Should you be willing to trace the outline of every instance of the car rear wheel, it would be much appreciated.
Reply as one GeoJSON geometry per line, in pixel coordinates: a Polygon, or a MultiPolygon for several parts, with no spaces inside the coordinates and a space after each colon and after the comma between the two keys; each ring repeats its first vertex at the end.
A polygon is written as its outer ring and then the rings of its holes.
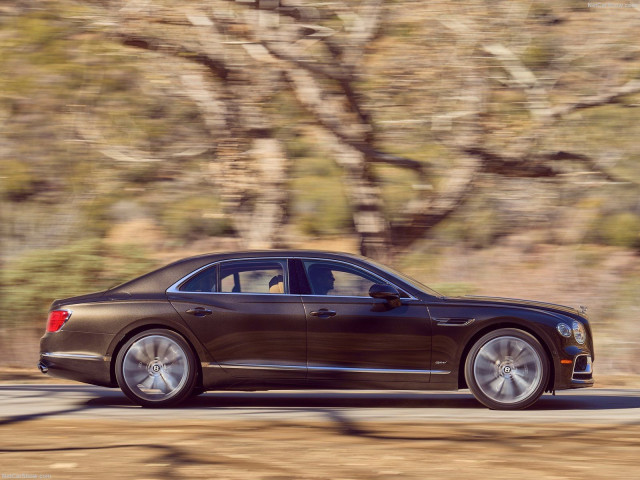
{"type": "Polygon", "coordinates": [[[549,365],[546,353],[538,340],[527,332],[511,328],[505,328],[488,333],[479,339],[470,350],[465,363],[465,378],[471,391],[478,401],[491,409],[508,410],[526,408],[536,402],[545,390],[549,379],[549,365]]]}
{"type": "Polygon", "coordinates": [[[196,360],[189,345],[182,336],[172,331],[163,329],[154,329],[138,333],[128,340],[118,353],[116,364],[116,376],[118,384],[124,393],[137,404],[147,407],[166,407],[175,405],[189,397],[194,388],[197,376],[196,360]]]}

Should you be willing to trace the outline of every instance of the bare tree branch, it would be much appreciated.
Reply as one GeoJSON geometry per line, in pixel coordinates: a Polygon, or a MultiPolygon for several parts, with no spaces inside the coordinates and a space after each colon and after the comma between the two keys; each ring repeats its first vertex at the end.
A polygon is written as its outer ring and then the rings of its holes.
{"type": "Polygon", "coordinates": [[[576,161],[588,167],[592,171],[598,174],[606,180],[610,182],[619,183],[636,183],[629,180],[625,180],[621,179],[607,171],[606,169],[593,158],[587,155],[564,151],[558,151],[556,152],[552,152],[540,154],[538,157],[545,161],[554,161],[571,160],[576,161]]]}
{"type": "Polygon", "coordinates": [[[531,157],[519,158],[510,158],[502,156],[480,146],[470,146],[463,149],[464,153],[478,158],[481,162],[481,168],[484,172],[498,174],[507,177],[530,178],[541,178],[557,176],[559,172],[554,169],[550,166],[531,157]]]}
{"type": "Polygon", "coordinates": [[[528,109],[533,116],[545,117],[550,115],[550,106],[547,92],[540,84],[536,77],[520,60],[510,49],[501,44],[492,44],[488,45],[483,45],[483,49],[498,59],[517,84],[523,89],[528,99],[528,109]]]}
{"type": "Polygon", "coordinates": [[[226,119],[227,113],[227,109],[224,103],[216,93],[215,89],[207,87],[204,78],[200,75],[193,73],[189,74],[182,74],[180,77],[182,83],[185,88],[185,92],[199,107],[205,122],[211,132],[220,132],[217,134],[224,134],[229,127],[226,119]]]}
{"type": "Polygon", "coordinates": [[[206,67],[217,76],[223,79],[227,78],[229,71],[223,60],[219,58],[213,57],[203,52],[182,44],[169,40],[163,39],[133,31],[128,31],[123,28],[118,31],[114,31],[113,35],[120,39],[124,45],[146,50],[160,52],[166,55],[185,59],[202,65],[206,67]]]}
{"type": "Polygon", "coordinates": [[[558,106],[553,108],[550,114],[552,118],[560,118],[578,110],[591,108],[615,103],[624,96],[633,94],[640,93],[640,80],[634,79],[621,86],[614,88],[609,91],[602,94],[585,98],[578,102],[566,105],[558,106]]]}
{"type": "Polygon", "coordinates": [[[372,163],[378,163],[387,164],[389,165],[414,171],[421,176],[424,174],[424,165],[419,161],[405,157],[390,154],[371,149],[364,149],[363,153],[365,153],[372,163]]]}
{"type": "Polygon", "coordinates": [[[207,146],[196,146],[189,144],[173,145],[160,151],[156,151],[152,152],[122,145],[114,145],[105,138],[101,131],[90,118],[87,114],[79,113],[74,124],[74,131],[83,140],[95,146],[99,152],[108,158],[118,162],[135,163],[150,163],[166,161],[175,158],[195,157],[205,153],[211,148],[207,146]]]}
{"type": "Polygon", "coordinates": [[[481,171],[481,163],[473,157],[462,157],[463,159],[458,166],[448,173],[445,183],[432,198],[413,202],[408,205],[406,212],[398,221],[392,222],[391,231],[393,232],[392,239],[393,245],[399,248],[405,248],[424,236],[424,233],[456,212],[464,203],[474,190],[474,183],[477,176],[481,171]]]}
{"type": "Polygon", "coordinates": [[[318,74],[330,79],[340,82],[351,77],[340,65],[325,65],[313,59],[308,58],[294,46],[289,44],[281,45],[275,42],[267,41],[261,41],[262,45],[275,57],[295,64],[312,73],[318,74]]]}
{"type": "Polygon", "coordinates": [[[348,34],[348,48],[342,48],[342,61],[350,70],[355,71],[362,61],[364,49],[374,38],[378,31],[382,14],[383,0],[367,0],[356,12],[350,11],[351,21],[347,23],[346,27],[348,34]]]}
{"type": "Polygon", "coordinates": [[[364,126],[357,124],[344,125],[346,124],[340,120],[340,106],[335,103],[331,98],[326,96],[314,77],[308,72],[300,68],[288,68],[286,71],[287,77],[291,83],[298,99],[305,108],[312,113],[321,124],[335,135],[347,143],[355,145],[361,142],[364,126]]]}

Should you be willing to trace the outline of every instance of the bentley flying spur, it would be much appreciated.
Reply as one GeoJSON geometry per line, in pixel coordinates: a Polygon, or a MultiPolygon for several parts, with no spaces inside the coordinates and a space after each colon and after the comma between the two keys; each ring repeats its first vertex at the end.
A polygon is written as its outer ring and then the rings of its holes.
{"type": "Polygon", "coordinates": [[[388,267],[356,255],[316,251],[273,251],[211,254],[183,259],[106,291],[54,301],[49,312],[45,335],[41,338],[40,370],[53,376],[109,387],[118,387],[134,402],[145,407],[168,407],[209,390],[336,389],[361,389],[432,390],[469,389],[478,401],[492,409],[516,409],[530,407],[544,392],[592,386],[593,340],[586,311],[542,302],[485,297],[447,297],[388,267]]]}

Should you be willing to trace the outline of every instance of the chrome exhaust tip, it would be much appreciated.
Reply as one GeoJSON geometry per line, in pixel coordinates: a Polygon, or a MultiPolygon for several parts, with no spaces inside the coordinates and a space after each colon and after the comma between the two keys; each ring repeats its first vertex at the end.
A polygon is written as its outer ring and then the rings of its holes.
{"type": "Polygon", "coordinates": [[[43,362],[39,362],[38,365],[39,370],[44,374],[47,374],[48,372],[48,368],[43,362]]]}

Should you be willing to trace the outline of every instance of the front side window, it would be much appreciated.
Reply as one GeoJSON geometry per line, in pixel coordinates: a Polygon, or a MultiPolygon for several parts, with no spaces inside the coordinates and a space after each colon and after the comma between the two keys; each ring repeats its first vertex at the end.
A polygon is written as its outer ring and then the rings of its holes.
{"type": "Polygon", "coordinates": [[[385,283],[374,275],[357,268],[341,263],[328,261],[310,260],[302,260],[307,274],[313,295],[352,296],[365,297],[369,297],[369,290],[372,285],[378,283],[385,283]]]}
{"type": "Polygon", "coordinates": [[[220,292],[227,293],[265,293],[280,294],[287,293],[285,260],[242,260],[236,261],[223,262],[220,266],[220,292]]]}

